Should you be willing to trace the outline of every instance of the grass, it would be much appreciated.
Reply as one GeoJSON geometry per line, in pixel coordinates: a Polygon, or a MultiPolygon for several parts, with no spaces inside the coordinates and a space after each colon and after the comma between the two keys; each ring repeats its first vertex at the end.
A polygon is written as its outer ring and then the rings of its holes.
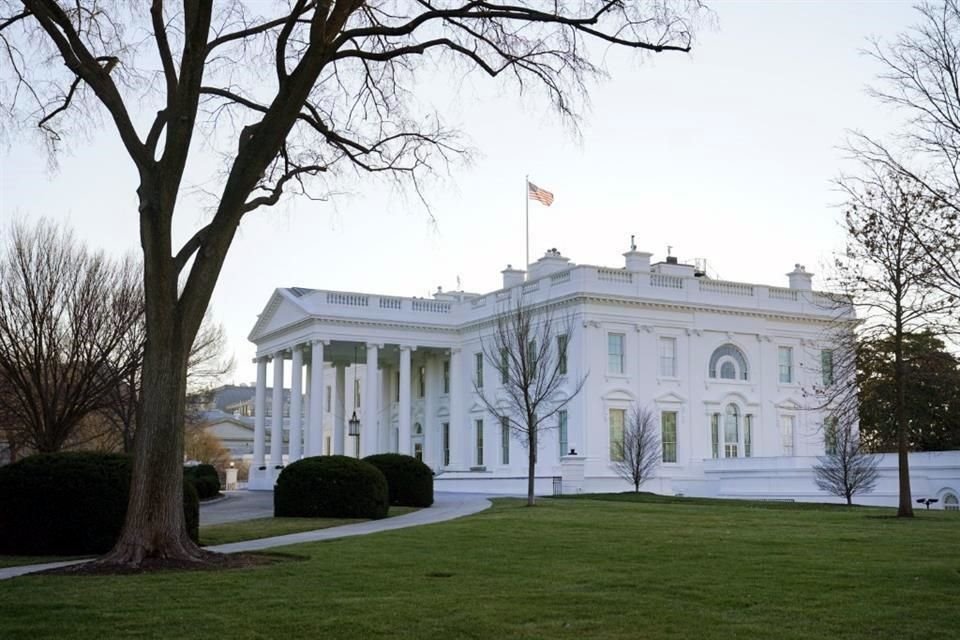
{"type": "Polygon", "coordinates": [[[882,509],[811,508],[785,504],[668,502],[632,497],[544,500],[533,510],[514,500],[500,500],[487,512],[446,523],[282,548],[310,559],[242,570],[107,577],[28,576],[0,583],[0,637],[60,638],[143,637],[216,637],[228,628],[233,638],[292,637],[380,638],[520,638],[707,639],[735,638],[954,639],[960,624],[960,545],[960,516],[943,512],[919,512],[914,520],[898,520],[882,509]]]}
{"type": "MultiPolygon", "coordinates": [[[[366,521],[362,519],[336,518],[281,518],[267,517],[252,520],[204,526],[200,527],[200,543],[205,546],[217,545],[252,539],[264,538],[351,524],[366,521]]],[[[416,511],[417,508],[410,507],[390,506],[388,517],[393,517],[416,511]]]]}

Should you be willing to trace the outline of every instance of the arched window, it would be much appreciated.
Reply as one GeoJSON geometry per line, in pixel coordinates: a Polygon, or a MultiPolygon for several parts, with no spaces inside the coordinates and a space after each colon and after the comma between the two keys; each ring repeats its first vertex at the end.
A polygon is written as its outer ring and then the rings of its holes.
{"type": "Polygon", "coordinates": [[[414,426],[414,435],[415,435],[419,436],[423,434],[423,431],[422,426],[418,421],[414,426]]]}
{"type": "Polygon", "coordinates": [[[709,378],[731,379],[748,380],[748,366],[746,358],[741,350],[733,344],[726,343],[717,348],[711,356],[709,366],[709,378]]]}
{"type": "Polygon", "coordinates": [[[958,496],[952,493],[946,493],[943,497],[943,506],[944,510],[956,511],[960,511],[960,499],[958,499],[958,496]]]}
{"type": "Polygon", "coordinates": [[[738,450],[740,423],[740,412],[736,405],[730,403],[726,409],[724,421],[724,446],[725,458],[738,457],[738,450]]]}

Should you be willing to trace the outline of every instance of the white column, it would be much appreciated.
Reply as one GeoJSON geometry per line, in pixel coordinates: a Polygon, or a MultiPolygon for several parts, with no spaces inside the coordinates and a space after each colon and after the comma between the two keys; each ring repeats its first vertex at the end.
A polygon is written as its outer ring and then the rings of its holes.
{"type": "Polygon", "coordinates": [[[424,364],[425,370],[425,386],[423,433],[423,462],[435,470],[440,468],[438,452],[439,436],[439,426],[436,419],[437,407],[437,399],[439,391],[439,379],[437,375],[437,367],[439,363],[436,358],[427,357],[424,364]]]}
{"type": "Polygon", "coordinates": [[[391,452],[390,444],[392,428],[391,415],[391,369],[386,366],[382,366],[380,372],[380,418],[379,435],[377,443],[377,452],[391,452]]]}
{"type": "Polygon", "coordinates": [[[333,451],[335,455],[344,455],[346,408],[345,395],[345,364],[341,362],[335,364],[336,368],[334,390],[334,418],[333,451]]]}
{"type": "Polygon", "coordinates": [[[303,432],[303,457],[309,456],[311,451],[310,438],[310,429],[311,419],[310,415],[312,404],[312,363],[305,363],[304,378],[304,409],[303,432]]]}
{"type": "Polygon", "coordinates": [[[289,463],[299,460],[302,456],[302,449],[301,445],[303,437],[302,402],[303,389],[302,384],[303,356],[302,345],[294,345],[292,359],[290,421],[289,442],[289,463]]]}
{"type": "Polygon", "coordinates": [[[400,370],[398,440],[398,453],[411,456],[411,347],[400,345],[400,370]]]}
{"type": "Polygon", "coordinates": [[[450,467],[457,469],[467,469],[469,457],[466,447],[470,441],[468,427],[468,421],[464,414],[462,356],[460,348],[453,348],[450,352],[450,414],[449,418],[450,430],[450,467]]]}
{"type": "Polygon", "coordinates": [[[325,410],[324,403],[323,386],[325,377],[324,372],[324,342],[315,339],[312,344],[310,375],[310,403],[309,408],[308,441],[307,456],[314,456],[321,455],[323,451],[323,417],[325,410]]]}
{"type": "Polygon", "coordinates": [[[273,357],[273,381],[272,396],[271,429],[270,463],[271,467],[275,468],[282,465],[283,437],[283,405],[284,355],[282,351],[277,351],[273,357]]]}
{"type": "Polygon", "coordinates": [[[255,360],[257,365],[257,374],[255,404],[255,423],[254,436],[253,465],[255,469],[265,465],[265,438],[266,390],[266,377],[267,357],[260,357],[255,360]]]}
{"type": "Polygon", "coordinates": [[[379,383],[378,356],[379,350],[377,345],[368,343],[366,347],[365,394],[363,405],[363,420],[361,424],[361,458],[376,453],[379,436],[378,426],[379,412],[379,383]]]}

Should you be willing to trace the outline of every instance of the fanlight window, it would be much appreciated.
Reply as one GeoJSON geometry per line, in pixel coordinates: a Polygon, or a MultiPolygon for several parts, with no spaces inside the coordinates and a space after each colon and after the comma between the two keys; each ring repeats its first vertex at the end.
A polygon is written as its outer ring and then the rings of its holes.
{"type": "Polygon", "coordinates": [[[944,497],[943,502],[943,506],[945,510],[954,511],[960,511],[960,501],[956,495],[952,493],[947,493],[944,497]]]}
{"type": "Polygon", "coordinates": [[[746,358],[741,350],[734,345],[728,343],[717,348],[713,353],[710,360],[709,373],[709,378],[731,379],[748,380],[748,367],[746,358]]]}

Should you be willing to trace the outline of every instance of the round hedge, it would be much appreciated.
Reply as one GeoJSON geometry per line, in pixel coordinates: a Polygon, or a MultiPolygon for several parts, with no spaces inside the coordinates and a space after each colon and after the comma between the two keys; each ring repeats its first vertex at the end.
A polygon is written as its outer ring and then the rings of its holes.
{"type": "MultiPolygon", "coordinates": [[[[0,468],[0,553],[30,555],[75,555],[107,552],[112,547],[121,532],[127,506],[132,463],[128,456],[87,452],[72,452],[34,455],[0,468]]],[[[189,483],[184,483],[184,509],[188,533],[195,542],[198,538],[199,508],[196,492],[189,483]]]]}
{"type": "Polygon", "coordinates": [[[401,506],[422,507],[430,507],[433,503],[433,473],[427,465],[411,456],[393,453],[385,453],[368,456],[363,460],[377,467],[383,473],[387,480],[389,496],[389,504],[401,506]]]}
{"type": "Polygon", "coordinates": [[[200,499],[206,499],[214,497],[218,495],[221,489],[219,474],[214,466],[207,464],[199,464],[197,465],[184,467],[184,476],[185,480],[193,484],[200,499]]]}
{"type": "Polygon", "coordinates": [[[387,480],[381,471],[369,463],[349,457],[336,455],[304,458],[285,467],[278,477],[274,492],[274,512],[276,517],[339,517],[380,519],[386,517],[389,505],[387,480]]]}

